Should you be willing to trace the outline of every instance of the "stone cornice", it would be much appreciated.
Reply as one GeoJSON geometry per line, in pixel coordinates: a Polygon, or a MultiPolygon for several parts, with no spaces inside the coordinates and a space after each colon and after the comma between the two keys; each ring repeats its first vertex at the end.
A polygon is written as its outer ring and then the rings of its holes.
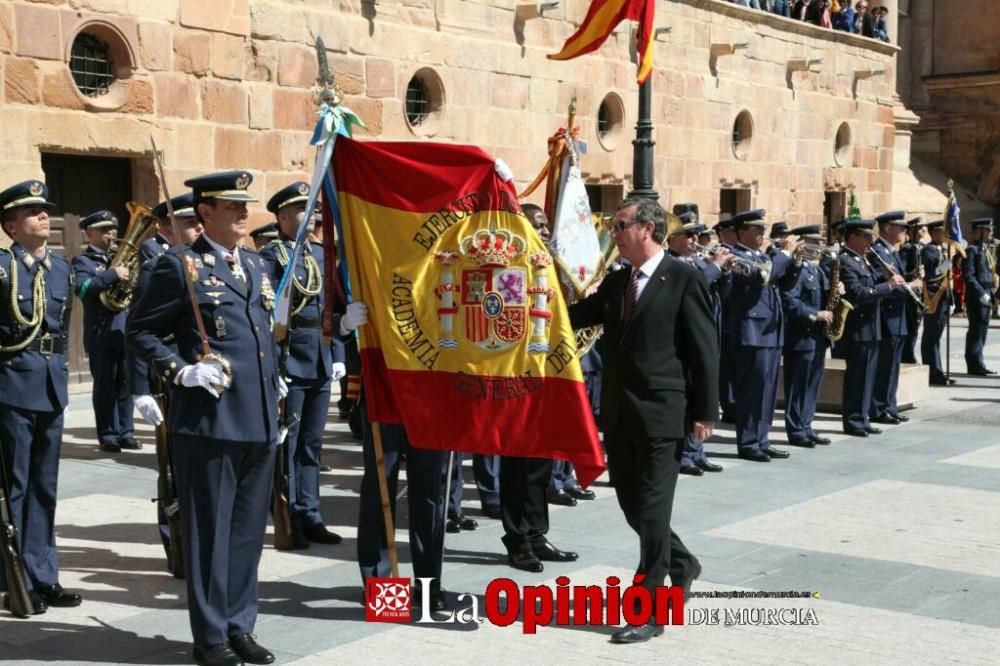
{"type": "Polygon", "coordinates": [[[936,92],[955,89],[989,87],[1000,86],[1000,70],[974,72],[954,74],[936,75],[921,77],[928,91],[936,92]]]}
{"type": "MultiPolygon", "coordinates": [[[[893,58],[900,50],[899,46],[874,39],[838,30],[828,29],[806,22],[788,18],[762,10],[751,9],[723,0],[668,0],[673,4],[683,4],[760,25],[765,25],[780,30],[821,40],[845,44],[862,48],[893,58]]],[[[669,22],[669,14],[661,14],[659,20],[669,22]]]]}

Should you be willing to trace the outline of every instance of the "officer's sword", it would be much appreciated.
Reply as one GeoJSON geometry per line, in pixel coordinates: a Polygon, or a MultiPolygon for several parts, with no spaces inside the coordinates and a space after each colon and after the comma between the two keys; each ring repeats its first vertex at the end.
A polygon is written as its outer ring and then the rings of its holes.
{"type": "Polygon", "coordinates": [[[212,385],[216,390],[220,392],[229,386],[232,380],[232,373],[230,364],[225,358],[211,350],[193,282],[188,269],[188,261],[185,255],[186,246],[183,242],[180,228],[175,216],[160,153],[154,139],[151,134],[150,138],[158,177],[164,194],[166,207],[174,237],[174,247],[182,264],[183,279],[191,306],[202,349],[200,360],[217,360],[226,376],[226,383],[220,386],[212,385]]]}

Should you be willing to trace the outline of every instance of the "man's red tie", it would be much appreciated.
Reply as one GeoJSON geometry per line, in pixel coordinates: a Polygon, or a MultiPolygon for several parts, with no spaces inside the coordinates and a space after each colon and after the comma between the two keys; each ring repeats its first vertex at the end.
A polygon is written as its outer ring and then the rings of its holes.
{"type": "Polygon", "coordinates": [[[638,292],[638,280],[641,273],[640,269],[634,268],[632,271],[625,295],[623,312],[624,316],[624,321],[628,321],[631,317],[634,311],[638,292]]]}

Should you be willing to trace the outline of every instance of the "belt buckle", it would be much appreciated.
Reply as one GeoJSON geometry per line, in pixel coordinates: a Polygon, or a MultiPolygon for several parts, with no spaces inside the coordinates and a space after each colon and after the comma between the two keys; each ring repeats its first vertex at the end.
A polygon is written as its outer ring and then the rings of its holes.
{"type": "Polygon", "coordinates": [[[40,344],[39,351],[44,355],[51,355],[54,350],[54,345],[55,339],[49,336],[45,336],[40,339],[40,344]]]}

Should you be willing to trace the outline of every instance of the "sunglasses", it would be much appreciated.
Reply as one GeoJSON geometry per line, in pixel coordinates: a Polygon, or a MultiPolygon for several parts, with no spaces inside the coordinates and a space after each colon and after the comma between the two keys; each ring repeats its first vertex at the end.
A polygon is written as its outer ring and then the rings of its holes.
{"type": "Polygon", "coordinates": [[[634,225],[643,224],[638,221],[631,221],[629,222],[619,222],[612,225],[611,229],[613,233],[620,233],[624,231],[627,227],[634,225]]]}

